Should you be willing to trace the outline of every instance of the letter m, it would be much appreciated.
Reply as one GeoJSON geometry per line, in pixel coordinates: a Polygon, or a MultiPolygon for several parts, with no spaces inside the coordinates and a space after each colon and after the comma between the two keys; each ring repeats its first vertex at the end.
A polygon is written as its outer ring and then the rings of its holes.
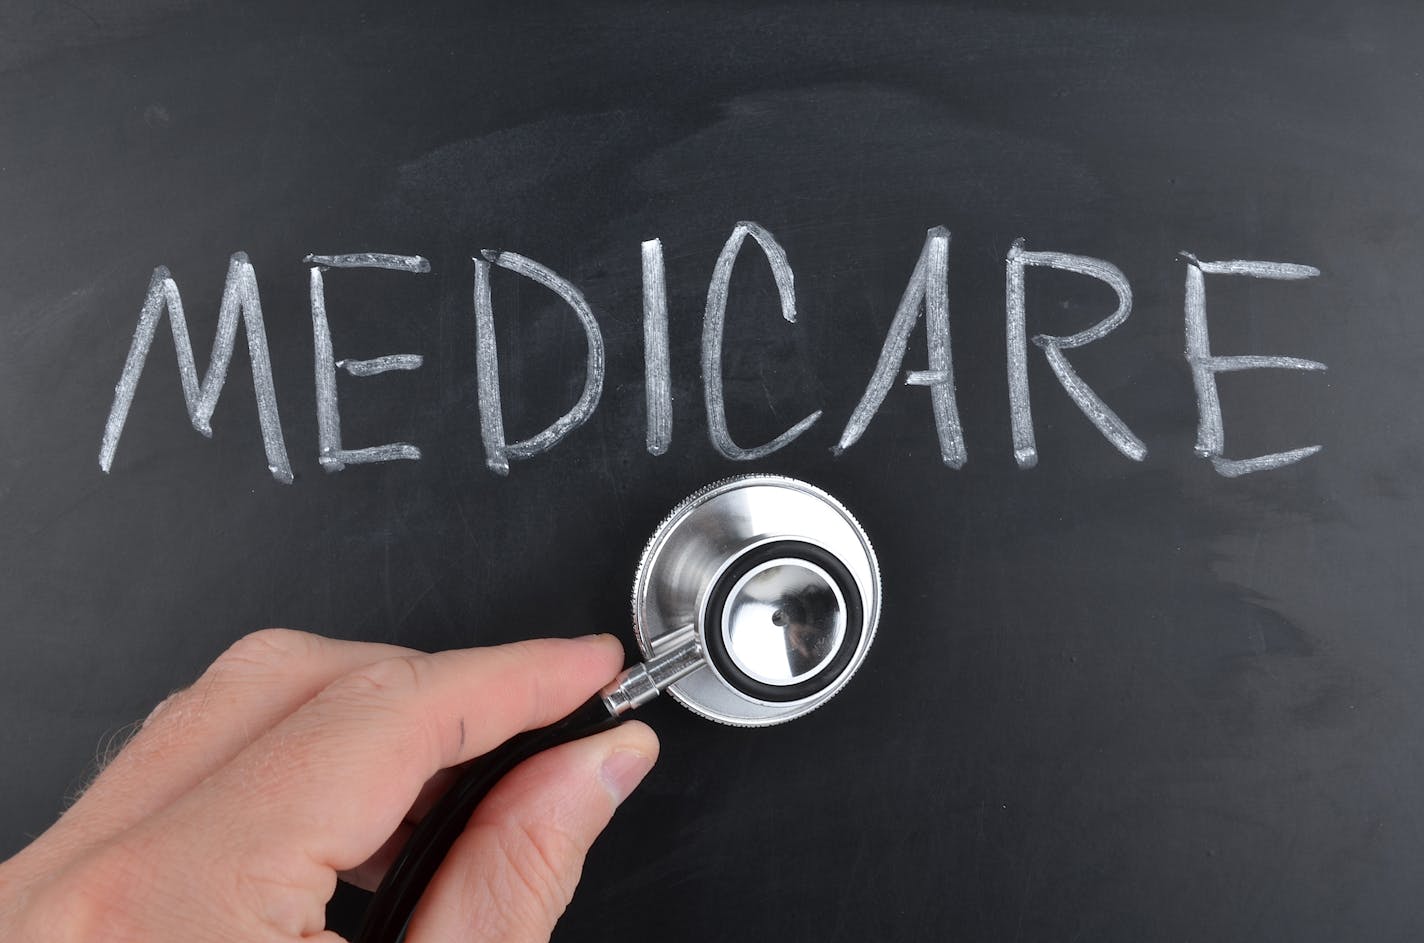
{"type": "Polygon", "coordinates": [[[103,436],[99,461],[102,471],[109,472],[158,323],[164,312],[168,311],[185,403],[194,428],[205,436],[213,435],[210,422],[228,372],[240,317],[244,324],[262,434],[269,470],[278,481],[291,484],[293,478],[282,434],[263,319],[254,269],[244,252],[231,257],[224,288],[215,340],[204,379],[200,382],[178,287],[167,268],[161,265],[154,270],[135,333],[115,393],[103,436]]]}

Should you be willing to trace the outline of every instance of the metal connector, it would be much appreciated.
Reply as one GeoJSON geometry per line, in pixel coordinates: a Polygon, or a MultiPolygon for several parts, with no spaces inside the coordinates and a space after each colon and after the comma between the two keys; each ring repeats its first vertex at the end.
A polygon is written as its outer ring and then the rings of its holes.
{"type": "Polygon", "coordinates": [[[624,670],[600,692],[601,699],[612,716],[619,716],[650,701],[669,686],[706,664],[701,646],[691,625],[684,629],[686,637],[665,653],[624,670]]]}

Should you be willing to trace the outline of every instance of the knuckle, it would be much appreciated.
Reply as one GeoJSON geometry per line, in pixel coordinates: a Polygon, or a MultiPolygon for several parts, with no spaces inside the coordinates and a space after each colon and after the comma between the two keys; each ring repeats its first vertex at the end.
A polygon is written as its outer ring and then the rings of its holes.
{"type": "Polygon", "coordinates": [[[425,686],[425,669],[419,656],[396,656],[379,660],[357,668],[336,680],[328,689],[333,697],[344,698],[365,702],[401,702],[425,686]]]}
{"type": "Polygon", "coordinates": [[[171,692],[152,708],[148,715],[144,718],[140,725],[140,729],[149,727],[161,717],[170,716],[175,705],[181,703],[187,689],[183,688],[171,692]]]}
{"type": "Polygon", "coordinates": [[[563,829],[551,825],[532,822],[516,822],[500,829],[500,843],[513,883],[551,924],[561,915],[571,900],[581,874],[585,851],[584,846],[563,829]]]}
{"type": "Polygon", "coordinates": [[[257,916],[260,924],[277,929],[285,939],[303,938],[320,930],[324,922],[324,902],[334,893],[336,877],[324,868],[316,869],[321,877],[314,878],[312,873],[292,871],[286,873],[274,872],[272,861],[264,860],[255,866],[239,867],[232,879],[231,893],[240,910],[257,916]]]}
{"type": "Polygon", "coordinates": [[[333,681],[321,694],[325,711],[368,717],[396,733],[390,742],[410,759],[441,760],[450,752],[444,748],[441,730],[421,704],[418,694],[429,686],[427,665],[419,655],[390,657],[358,668],[333,681]]]}
{"type": "Polygon", "coordinates": [[[293,663],[309,659],[315,652],[320,639],[307,633],[279,628],[268,628],[252,632],[238,639],[222,652],[192,685],[171,694],[156,706],[143,723],[144,728],[161,728],[171,734],[180,735],[185,728],[215,710],[213,699],[237,696],[252,688],[268,685],[280,679],[293,663]]]}
{"type": "Polygon", "coordinates": [[[241,671],[255,669],[266,672],[282,667],[291,660],[299,659],[311,652],[314,647],[316,637],[299,631],[280,628],[267,628],[252,632],[240,638],[226,649],[213,664],[215,669],[230,671],[241,671]]]}
{"type": "Polygon", "coordinates": [[[142,916],[133,903],[151,897],[152,869],[146,858],[120,841],[92,852],[57,875],[38,890],[28,915],[34,926],[46,930],[43,938],[66,942],[73,941],[124,941],[141,939],[145,933],[142,916]]]}
{"type": "Polygon", "coordinates": [[[582,853],[577,851],[567,861],[560,850],[565,841],[556,835],[539,835],[513,820],[487,821],[471,827],[482,834],[478,844],[484,852],[464,859],[464,881],[467,891],[462,900],[462,918],[472,939],[547,941],[572,897],[572,890],[581,869],[582,853]]]}
{"type": "Polygon", "coordinates": [[[124,737],[124,731],[101,746],[98,758],[100,772],[122,755],[124,749],[136,741],[141,744],[140,749],[146,751],[149,744],[168,744],[183,739],[206,710],[208,691],[207,683],[196,683],[191,686],[174,691],[157,704],[142,721],[137,724],[132,737],[124,737]]]}

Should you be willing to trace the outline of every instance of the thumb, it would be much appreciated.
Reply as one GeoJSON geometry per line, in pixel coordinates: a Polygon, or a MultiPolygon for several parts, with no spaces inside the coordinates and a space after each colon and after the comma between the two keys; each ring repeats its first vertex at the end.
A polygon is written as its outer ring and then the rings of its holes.
{"type": "Polygon", "coordinates": [[[450,940],[491,941],[546,941],[573,895],[588,848],[610,820],[618,804],[636,787],[655,761],[659,746],[655,733],[642,722],[630,721],[610,730],[542,752],[514,768],[483,800],[433,879],[412,918],[408,936],[411,943],[443,943],[450,940]]]}

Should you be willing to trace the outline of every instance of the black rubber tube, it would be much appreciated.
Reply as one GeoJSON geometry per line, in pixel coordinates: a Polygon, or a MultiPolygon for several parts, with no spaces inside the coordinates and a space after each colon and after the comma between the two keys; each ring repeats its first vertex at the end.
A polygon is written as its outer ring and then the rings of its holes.
{"type": "Polygon", "coordinates": [[[617,726],[621,720],[610,713],[600,697],[596,695],[572,713],[552,725],[519,734],[494,751],[466,763],[456,783],[424,817],[376,890],[360,931],[352,943],[396,943],[404,939],[407,925],[424,891],[479,804],[499,780],[522,761],[543,750],[617,726]]]}

